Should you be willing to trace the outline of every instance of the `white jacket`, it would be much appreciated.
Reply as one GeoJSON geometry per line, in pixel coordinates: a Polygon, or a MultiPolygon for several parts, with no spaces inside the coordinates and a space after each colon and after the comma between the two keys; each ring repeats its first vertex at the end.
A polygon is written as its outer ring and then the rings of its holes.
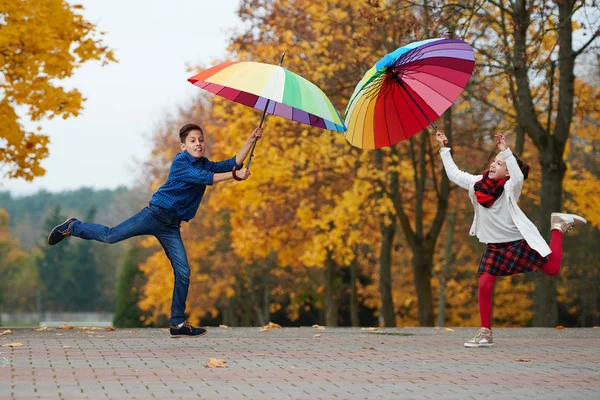
{"type": "MultiPolygon", "coordinates": [[[[524,181],[524,177],[511,150],[507,149],[499,153],[505,160],[508,171],[510,175],[510,179],[505,183],[504,190],[506,194],[504,197],[508,203],[508,208],[513,221],[521,234],[530,247],[544,257],[551,253],[549,246],[539,232],[537,228],[527,217],[518,206],[517,201],[520,196],[524,181]]],[[[445,170],[450,181],[462,188],[468,190],[475,211],[473,223],[470,230],[470,235],[475,236],[477,231],[478,215],[477,199],[473,189],[476,182],[482,179],[482,175],[473,175],[459,170],[452,158],[449,148],[443,147],[440,151],[445,170]]]]}

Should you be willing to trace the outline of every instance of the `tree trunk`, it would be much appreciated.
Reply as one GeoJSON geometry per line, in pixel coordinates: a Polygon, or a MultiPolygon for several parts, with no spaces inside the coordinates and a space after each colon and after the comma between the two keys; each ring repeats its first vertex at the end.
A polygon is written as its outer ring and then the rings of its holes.
{"type": "MultiPolygon", "coordinates": [[[[542,174],[541,203],[541,220],[539,223],[539,229],[542,235],[547,239],[550,235],[550,214],[556,211],[560,211],[562,207],[562,182],[565,174],[566,166],[562,159],[562,151],[558,154],[553,154],[551,147],[540,155],[542,174]]],[[[558,321],[556,279],[538,271],[535,275],[535,286],[533,326],[539,327],[556,326],[558,321]]]]}
{"type": "MultiPolygon", "coordinates": [[[[380,229],[382,236],[382,241],[380,251],[379,271],[380,277],[379,287],[381,300],[380,317],[385,327],[395,327],[396,325],[392,292],[392,283],[391,270],[393,246],[396,229],[396,215],[390,213],[387,217],[393,222],[387,227],[382,221],[380,224],[380,229]]],[[[394,171],[389,173],[389,181],[384,183],[388,190],[392,198],[399,197],[399,173],[394,171]]],[[[377,150],[376,155],[376,165],[382,169],[384,168],[383,161],[384,156],[382,150],[377,150]]]]}
{"type": "Polygon", "coordinates": [[[330,254],[328,254],[325,264],[325,313],[325,326],[337,326],[337,298],[336,293],[337,289],[336,280],[336,265],[330,254]]]}
{"type": "Polygon", "coordinates": [[[444,259],[440,273],[438,278],[439,284],[438,305],[437,326],[441,327],[445,327],[446,312],[445,314],[446,306],[446,296],[445,291],[450,268],[454,261],[452,251],[453,238],[454,228],[456,224],[457,217],[457,213],[453,212],[448,217],[446,235],[444,246],[444,259]]]}
{"type": "Polygon", "coordinates": [[[388,227],[381,221],[380,226],[382,237],[382,241],[380,251],[380,256],[379,269],[380,277],[379,286],[381,298],[381,317],[385,327],[395,327],[396,325],[392,292],[392,282],[391,269],[393,244],[396,228],[395,215],[389,215],[393,222],[388,227]]]}
{"type": "Polygon", "coordinates": [[[434,326],[433,299],[431,284],[431,274],[433,262],[431,249],[422,248],[413,252],[412,262],[415,284],[419,306],[418,311],[419,326],[434,326]]]}
{"type": "Polygon", "coordinates": [[[356,327],[360,326],[359,316],[358,309],[358,300],[357,289],[356,284],[358,280],[358,266],[357,253],[355,250],[355,257],[352,261],[350,265],[350,308],[351,326],[356,327]]]}

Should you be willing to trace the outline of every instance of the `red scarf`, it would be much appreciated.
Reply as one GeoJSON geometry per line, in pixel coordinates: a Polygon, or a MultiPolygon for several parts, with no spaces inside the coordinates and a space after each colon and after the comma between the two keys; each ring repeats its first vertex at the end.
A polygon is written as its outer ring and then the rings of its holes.
{"type": "Polygon", "coordinates": [[[505,183],[511,177],[505,177],[499,180],[494,180],[488,177],[490,171],[486,171],[483,175],[482,179],[475,183],[474,188],[478,203],[487,208],[491,207],[494,203],[501,195],[503,192],[505,183]]]}

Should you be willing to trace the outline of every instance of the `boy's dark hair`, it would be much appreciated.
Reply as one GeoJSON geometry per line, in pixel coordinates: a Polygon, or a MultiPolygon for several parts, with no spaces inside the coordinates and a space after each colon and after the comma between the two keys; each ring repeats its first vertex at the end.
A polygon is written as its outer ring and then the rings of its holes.
{"type": "Polygon", "coordinates": [[[180,128],[179,135],[179,136],[181,143],[184,143],[190,131],[197,130],[203,133],[204,134],[203,130],[202,129],[199,125],[189,123],[191,124],[186,124],[180,128]]]}
{"type": "Polygon", "coordinates": [[[528,178],[530,167],[519,155],[513,153],[513,157],[514,156],[516,160],[518,165],[522,172],[525,180],[528,178]]]}

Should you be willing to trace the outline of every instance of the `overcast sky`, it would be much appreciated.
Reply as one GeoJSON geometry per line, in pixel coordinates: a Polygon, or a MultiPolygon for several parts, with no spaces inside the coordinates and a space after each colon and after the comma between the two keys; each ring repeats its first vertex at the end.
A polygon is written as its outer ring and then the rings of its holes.
{"type": "Polygon", "coordinates": [[[102,67],[99,62],[91,62],[79,69],[65,86],[78,88],[87,99],[82,112],[77,118],[57,119],[41,123],[44,130],[50,137],[50,156],[41,164],[47,171],[45,176],[37,178],[32,182],[0,178],[0,191],[7,190],[16,195],[30,194],[42,188],[52,191],[58,191],[88,186],[95,188],[114,188],[121,185],[130,185],[136,176],[136,160],[146,160],[151,149],[149,135],[168,113],[187,103],[200,89],[187,82],[190,73],[186,71],[186,64],[209,66],[215,59],[224,57],[231,32],[242,24],[236,14],[239,0],[137,0],[133,1],[115,0],[84,0],[76,2],[85,5],[84,16],[106,34],[104,42],[114,50],[119,62],[102,67]]]}

